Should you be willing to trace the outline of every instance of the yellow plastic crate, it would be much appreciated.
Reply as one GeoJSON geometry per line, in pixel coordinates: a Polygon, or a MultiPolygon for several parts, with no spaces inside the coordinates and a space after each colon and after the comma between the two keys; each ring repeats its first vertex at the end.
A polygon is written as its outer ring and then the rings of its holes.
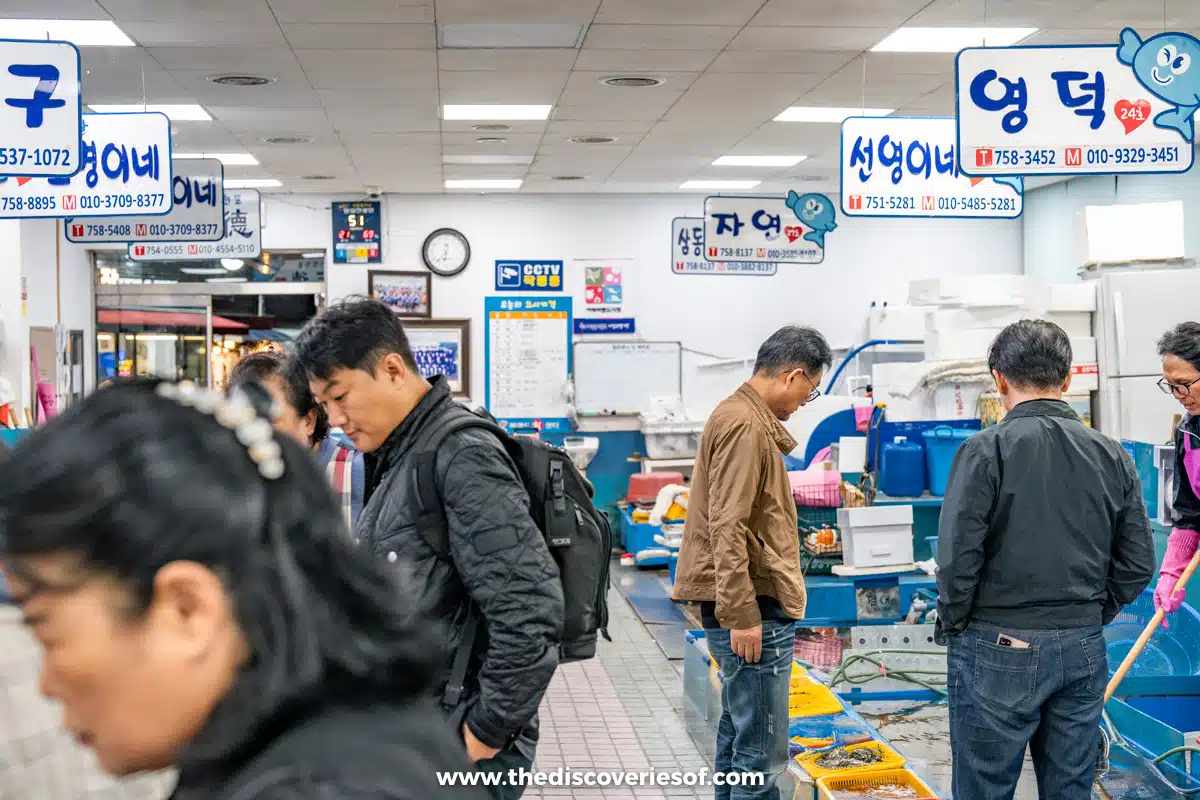
{"type": "Polygon", "coordinates": [[[919,800],[939,800],[939,796],[913,773],[903,770],[890,770],[854,776],[825,777],[817,781],[817,789],[820,800],[843,800],[849,796],[875,799],[880,796],[869,794],[872,789],[894,786],[917,790],[919,800]]]}
{"type": "Polygon", "coordinates": [[[796,756],[796,763],[810,776],[815,779],[834,777],[841,779],[892,770],[902,770],[906,764],[906,759],[884,743],[876,741],[846,746],[845,751],[852,752],[864,749],[873,749],[882,756],[881,760],[873,764],[843,769],[825,769],[815,763],[824,753],[818,752],[796,756]]]}
{"type": "Polygon", "coordinates": [[[835,694],[826,686],[806,676],[791,678],[789,705],[789,717],[798,717],[827,716],[842,713],[843,707],[835,694]]]}

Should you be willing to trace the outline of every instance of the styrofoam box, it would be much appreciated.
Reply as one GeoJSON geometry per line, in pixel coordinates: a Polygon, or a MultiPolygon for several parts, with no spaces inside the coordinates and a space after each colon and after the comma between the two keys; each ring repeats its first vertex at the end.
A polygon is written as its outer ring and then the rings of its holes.
{"type": "Polygon", "coordinates": [[[948,332],[962,330],[990,329],[997,333],[1003,328],[1028,316],[1028,314],[1018,309],[1006,307],[989,308],[945,309],[933,311],[927,317],[926,333],[948,332]]]}
{"type": "Polygon", "coordinates": [[[926,362],[883,362],[872,365],[872,383],[874,390],[878,393],[881,389],[896,388],[907,390],[914,386],[920,378],[932,365],[926,362]]]}
{"type": "Polygon", "coordinates": [[[954,361],[986,358],[991,344],[1000,331],[993,329],[965,329],[953,331],[931,333],[926,336],[924,353],[926,361],[954,361]]]}
{"type": "Polygon", "coordinates": [[[1073,359],[1073,364],[1093,364],[1097,363],[1097,343],[1095,337],[1070,337],[1073,359]]]}
{"type": "Polygon", "coordinates": [[[1090,392],[1099,390],[1099,371],[1097,363],[1085,364],[1077,362],[1072,364],[1072,371],[1071,392],[1090,392]]]}
{"type": "Polygon", "coordinates": [[[1072,284],[1053,284],[1049,286],[1049,304],[1048,311],[1052,313],[1071,312],[1094,312],[1097,308],[1097,283],[1092,281],[1080,281],[1072,284]]]}
{"type": "Polygon", "coordinates": [[[931,309],[905,305],[877,305],[870,309],[868,319],[868,338],[874,340],[922,341],[925,334],[926,316],[931,309]]]}
{"type": "Polygon", "coordinates": [[[837,509],[838,522],[843,544],[843,563],[851,567],[867,567],[912,564],[914,559],[912,535],[913,519],[912,506],[905,505],[837,509]]]}
{"type": "Polygon", "coordinates": [[[1070,337],[1091,337],[1093,332],[1092,321],[1092,314],[1088,312],[1052,312],[1046,314],[1043,318],[1061,327],[1070,337]]]}
{"type": "Polygon", "coordinates": [[[993,307],[998,306],[1024,307],[1035,300],[1037,296],[1036,285],[1031,278],[1021,275],[1004,274],[1000,275],[965,275],[916,280],[910,282],[909,303],[914,306],[927,305],[993,307]]]}
{"type": "Polygon", "coordinates": [[[980,419],[980,399],[985,389],[990,388],[984,383],[944,383],[937,386],[934,392],[935,415],[937,420],[980,419]]]}
{"type": "Polygon", "coordinates": [[[642,430],[646,440],[647,455],[652,459],[659,460],[682,459],[694,457],[698,453],[700,437],[704,427],[704,422],[664,422],[662,423],[643,423],[642,430]]]}

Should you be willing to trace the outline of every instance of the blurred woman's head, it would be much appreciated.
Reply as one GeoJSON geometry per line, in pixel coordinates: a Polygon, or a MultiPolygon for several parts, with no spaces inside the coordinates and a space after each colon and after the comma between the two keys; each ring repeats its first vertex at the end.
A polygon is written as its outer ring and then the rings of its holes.
{"type": "Polygon", "coordinates": [[[1174,396],[1190,415],[1200,414],[1200,322],[1184,322],[1169,331],[1159,340],[1158,351],[1163,360],[1163,377],[1159,382],[1160,389],[1174,396]]]}
{"type": "Polygon", "coordinates": [[[332,696],[377,703],[423,692],[431,676],[432,631],[423,631],[393,572],[351,542],[325,479],[307,452],[273,432],[248,404],[227,404],[217,395],[198,390],[182,396],[175,386],[137,383],[100,391],[35,433],[7,456],[0,483],[0,557],[15,598],[45,651],[41,690],[64,703],[66,727],[96,752],[104,768],[115,774],[224,761],[266,726],[325,703],[332,696]]]}
{"type": "Polygon", "coordinates": [[[312,394],[306,374],[293,368],[289,358],[278,354],[265,352],[245,356],[233,369],[230,376],[230,387],[235,388],[250,382],[260,383],[270,394],[275,406],[272,422],[276,430],[311,448],[316,446],[328,436],[330,427],[327,416],[312,394]]]}

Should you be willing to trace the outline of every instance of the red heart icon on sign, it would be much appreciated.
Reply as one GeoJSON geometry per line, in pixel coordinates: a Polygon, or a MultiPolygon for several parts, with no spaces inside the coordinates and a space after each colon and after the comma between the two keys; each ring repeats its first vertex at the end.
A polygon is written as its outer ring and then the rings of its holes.
{"type": "Polygon", "coordinates": [[[787,236],[789,243],[793,243],[803,235],[803,228],[799,226],[786,226],[784,229],[785,235],[787,236]]]}
{"type": "Polygon", "coordinates": [[[1119,120],[1124,127],[1127,135],[1142,125],[1150,117],[1151,109],[1150,103],[1144,99],[1133,102],[1122,98],[1114,105],[1114,110],[1119,120]]]}

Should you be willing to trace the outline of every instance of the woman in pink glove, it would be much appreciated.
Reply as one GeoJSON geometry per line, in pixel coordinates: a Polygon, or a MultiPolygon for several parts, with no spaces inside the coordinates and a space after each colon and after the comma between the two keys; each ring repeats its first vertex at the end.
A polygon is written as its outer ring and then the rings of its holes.
{"type": "MultiPolygon", "coordinates": [[[[1196,551],[1200,535],[1200,421],[1200,323],[1186,321],[1164,335],[1158,344],[1158,351],[1163,359],[1163,377],[1158,384],[1161,389],[1177,398],[1187,413],[1175,432],[1176,467],[1175,471],[1174,526],[1159,572],[1159,578],[1154,595],[1155,607],[1171,613],[1177,610],[1185,600],[1185,589],[1175,589],[1176,583],[1196,551]]],[[[1163,628],[1168,627],[1164,618],[1163,628]]]]}

